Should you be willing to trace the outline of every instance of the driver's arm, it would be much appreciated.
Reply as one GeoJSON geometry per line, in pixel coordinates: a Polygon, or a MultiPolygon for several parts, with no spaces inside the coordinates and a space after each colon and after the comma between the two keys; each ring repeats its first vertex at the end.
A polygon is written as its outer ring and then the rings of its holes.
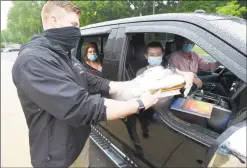
{"type": "Polygon", "coordinates": [[[209,71],[213,72],[220,66],[219,62],[211,62],[204,59],[199,55],[198,55],[195,53],[198,58],[198,68],[204,70],[211,70],[209,71]]]}

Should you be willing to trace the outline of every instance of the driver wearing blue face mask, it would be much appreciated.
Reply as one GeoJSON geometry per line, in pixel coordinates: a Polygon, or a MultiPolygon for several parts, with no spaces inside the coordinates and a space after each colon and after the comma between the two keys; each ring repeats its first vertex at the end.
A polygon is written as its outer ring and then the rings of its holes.
{"type": "Polygon", "coordinates": [[[195,76],[194,80],[194,84],[200,89],[203,85],[203,81],[207,83],[207,80],[212,80],[212,81],[217,79],[217,75],[211,74],[213,75],[201,76],[197,77],[197,74],[199,69],[212,72],[216,70],[220,64],[217,62],[211,62],[204,59],[201,56],[194,52],[192,50],[195,44],[191,41],[183,37],[179,36],[175,36],[175,40],[178,46],[179,50],[172,53],[169,62],[176,66],[179,70],[184,71],[193,72],[195,76]]]}

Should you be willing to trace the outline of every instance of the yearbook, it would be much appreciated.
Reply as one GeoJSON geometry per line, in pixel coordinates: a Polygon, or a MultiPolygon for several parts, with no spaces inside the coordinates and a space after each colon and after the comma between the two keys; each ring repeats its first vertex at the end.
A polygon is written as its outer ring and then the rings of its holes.
{"type": "Polygon", "coordinates": [[[197,100],[192,99],[178,98],[172,103],[171,108],[173,110],[174,110],[182,112],[188,113],[199,116],[207,118],[210,118],[211,114],[213,110],[214,106],[213,104],[197,100]]]}

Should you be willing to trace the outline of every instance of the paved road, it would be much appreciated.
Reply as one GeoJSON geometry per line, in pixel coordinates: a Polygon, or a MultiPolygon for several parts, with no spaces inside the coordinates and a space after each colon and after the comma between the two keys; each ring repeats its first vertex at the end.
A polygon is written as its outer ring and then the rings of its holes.
{"type": "MultiPolygon", "coordinates": [[[[28,131],[25,119],[16,91],[16,89],[12,81],[11,70],[14,62],[17,56],[17,52],[10,52],[8,53],[1,53],[1,167],[32,167],[31,164],[29,150],[28,131]]],[[[115,165],[110,161],[106,157],[97,147],[93,142],[91,142],[90,151],[90,160],[92,167],[112,167],[115,165]]]]}

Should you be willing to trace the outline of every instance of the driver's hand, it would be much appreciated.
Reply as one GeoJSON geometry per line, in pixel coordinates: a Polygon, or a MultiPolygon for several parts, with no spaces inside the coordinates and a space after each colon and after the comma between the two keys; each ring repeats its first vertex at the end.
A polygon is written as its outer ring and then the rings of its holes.
{"type": "Polygon", "coordinates": [[[202,82],[199,78],[194,78],[193,82],[197,87],[198,88],[202,88],[203,83],[202,82]]]}
{"type": "Polygon", "coordinates": [[[150,91],[148,91],[142,94],[140,98],[140,99],[143,103],[145,107],[145,109],[147,109],[151,107],[156,104],[159,99],[161,92],[161,90],[157,91],[156,93],[152,95],[150,91]]]}

